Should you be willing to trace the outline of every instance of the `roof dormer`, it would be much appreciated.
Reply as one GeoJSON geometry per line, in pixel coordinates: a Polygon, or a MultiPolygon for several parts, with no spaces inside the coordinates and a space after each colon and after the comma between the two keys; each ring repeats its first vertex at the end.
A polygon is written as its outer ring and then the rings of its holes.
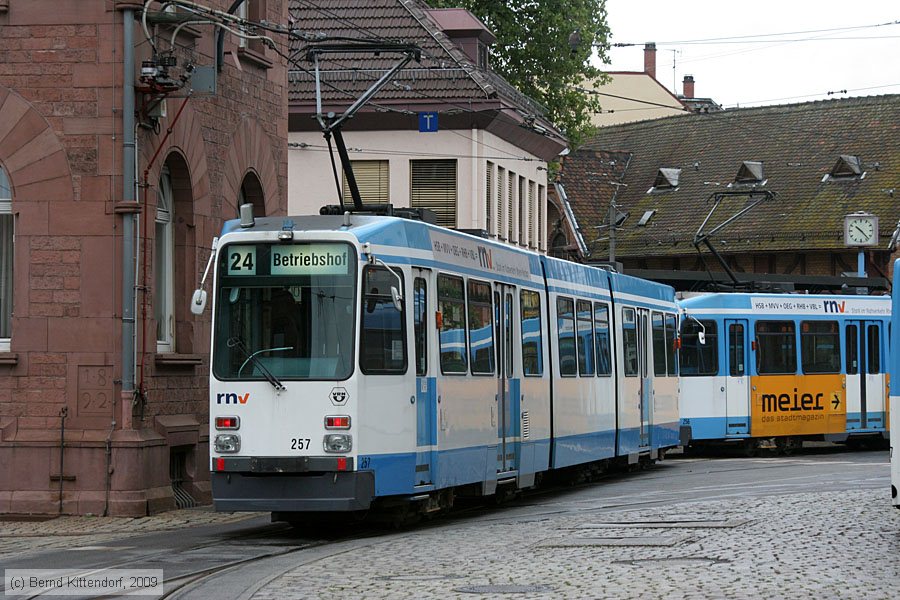
{"type": "Polygon", "coordinates": [[[764,166],[762,161],[743,161],[733,182],[728,186],[760,186],[765,185],[766,181],[764,173],[764,166]]]}
{"type": "Polygon", "coordinates": [[[466,54],[468,58],[480,68],[487,70],[489,66],[489,48],[497,39],[476,16],[467,10],[460,8],[449,8],[447,9],[431,9],[427,11],[429,15],[442,30],[447,37],[466,54]]]}
{"type": "Polygon", "coordinates": [[[863,170],[863,165],[859,156],[851,155],[840,155],[838,159],[830,171],[822,179],[823,182],[831,180],[852,180],[864,178],[866,174],[863,170]]]}
{"type": "Polygon", "coordinates": [[[659,193],[677,190],[679,184],[680,176],[682,169],[678,168],[667,168],[663,167],[658,170],[653,186],[649,189],[647,193],[659,193]]]}

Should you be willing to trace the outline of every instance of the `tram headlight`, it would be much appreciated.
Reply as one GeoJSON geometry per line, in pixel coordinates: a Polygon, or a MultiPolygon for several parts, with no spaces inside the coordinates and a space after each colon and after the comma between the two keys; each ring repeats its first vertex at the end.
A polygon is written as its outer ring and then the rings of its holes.
{"type": "Polygon", "coordinates": [[[240,436],[236,434],[219,434],[215,437],[214,446],[216,453],[236,453],[240,451],[241,445],[240,436]]]}
{"type": "Polygon", "coordinates": [[[350,452],[352,448],[352,436],[348,434],[329,434],[324,436],[324,449],[326,452],[337,453],[343,453],[350,452]]]}

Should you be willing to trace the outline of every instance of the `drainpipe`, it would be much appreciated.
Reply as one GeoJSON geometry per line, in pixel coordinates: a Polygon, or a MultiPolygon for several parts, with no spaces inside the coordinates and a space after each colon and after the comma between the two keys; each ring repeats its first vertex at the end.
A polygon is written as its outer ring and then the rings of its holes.
{"type": "Polygon", "coordinates": [[[64,471],[65,428],[65,422],[69,408],[64,406],[60,412],[61,421],[60,430],[60,444],[59,448],[60,452],[59,467],[58,509],[60,516],[63,512],[63,493],[64,471]]]}
{"type": "MultiPolygon", "coordinates": [[[[122,379],[121,403],[123,427],[130,427],[131,421],[130,414],[134,392],[135,319],[134,310],[135,301],[134,246],[134,237],[135,217],[133,213],[123,213],[122,282],[122,321],[121,344],[122,379]]],[[[122,202],[131,203],[136,202],[135,185],[135,159],[136,153],[135,130],[134,55],[133,32],[134,28],[134,8],[125,8],[123,22],[124,31],[123,40],[123,184],[122,202]]]]}
{"type": "MultiPolygon", "coordinates": [[[[220,72],[223,70],[224,54],[224,40],[225,30],[217,27],[216,38],[216,63],[217,71],[220,72]]],[[[232,4],[227,11],[228,14],[234,14],[237,9],[245,0],[234,0],[232,4]]]]}

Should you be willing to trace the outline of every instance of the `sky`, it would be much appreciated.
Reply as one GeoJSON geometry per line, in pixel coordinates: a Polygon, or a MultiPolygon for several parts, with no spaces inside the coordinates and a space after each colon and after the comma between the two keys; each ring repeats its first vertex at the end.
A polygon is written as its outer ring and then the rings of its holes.
{"type": "Polygon", "coordinates": [[[900,22],[900,0],[777,0],[682,2],[667,0],[606,0],[611,43],[636,43],[634,47],[612,48],[609,54],[610,64],[596,64],[605,71],[642,71],[644,42],[657,42],[657,80],[674,93],[681,94],[684,75],[694,75],[696,97],[710,97],[725,108],[803,102],[833,98],[900,93],[900,23],[875,27],[866,27],[878,24],[900,22]],[[728,38],[722,43],[684,43],[708,38],[728,38]],[[759,36],[738,41],[740,36],[759,36]]]}

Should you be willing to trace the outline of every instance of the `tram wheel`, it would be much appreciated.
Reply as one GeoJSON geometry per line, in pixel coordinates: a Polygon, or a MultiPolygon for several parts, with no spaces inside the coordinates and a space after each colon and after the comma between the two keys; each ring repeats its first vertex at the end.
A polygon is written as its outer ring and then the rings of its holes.
{"type": "Polygon", "coordinates": [[[757,440],[749,439],[744,442],[742,450],[743,456],[750,458],[757,456],[758,452],[758,447],[757,440]]]}
{"type": "Polygon", "coordinates": [[[776,440],[776,448],[779,453],[786,456],[792,455],[803,443],[792,437],[778,437],[776,440]]]}

